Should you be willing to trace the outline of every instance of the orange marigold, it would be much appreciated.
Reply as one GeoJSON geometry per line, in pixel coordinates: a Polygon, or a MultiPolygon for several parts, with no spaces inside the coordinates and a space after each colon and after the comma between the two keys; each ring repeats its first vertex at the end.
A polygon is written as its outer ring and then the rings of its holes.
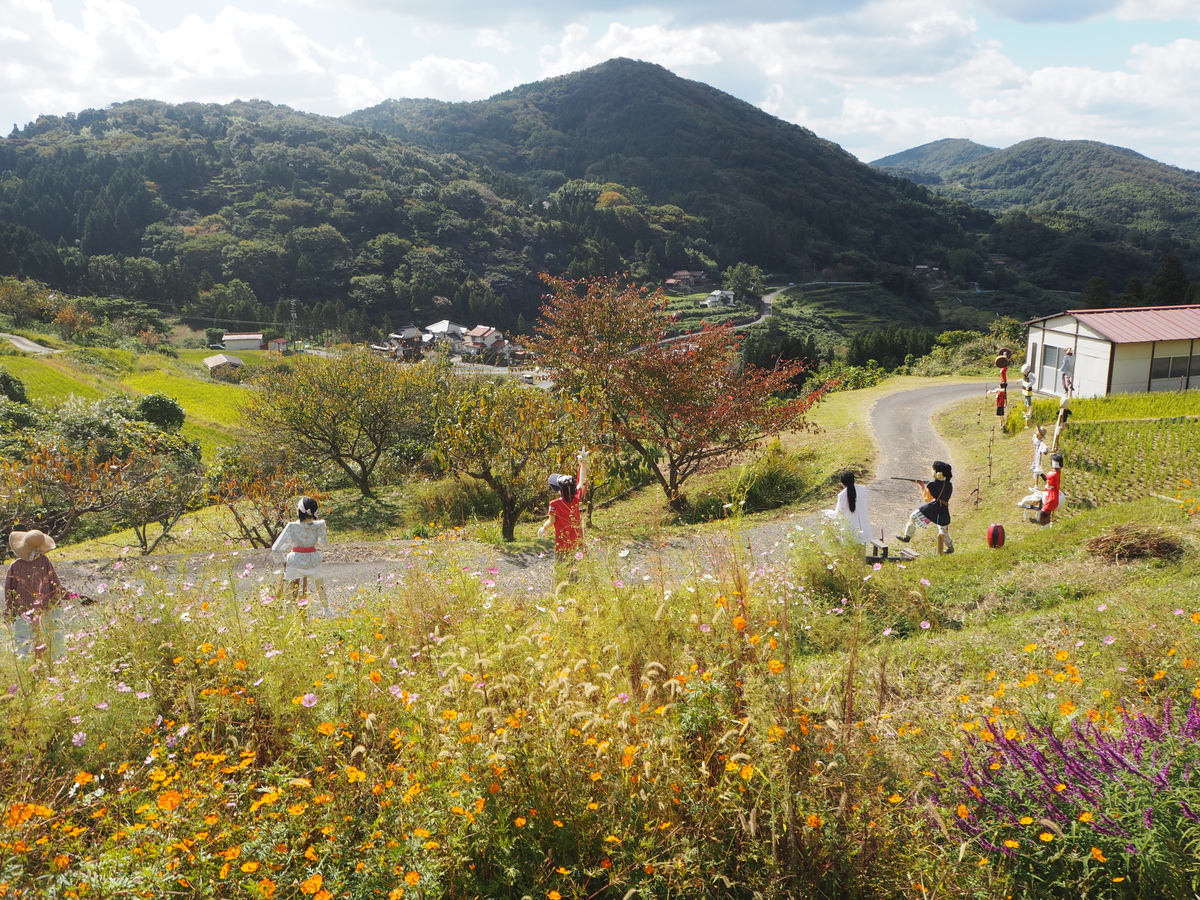
{"type": "Polygon", "coordinates": [[[314,895],[321,889],[323,882],[323,876],[319,873],[315,873],[300,884],[300,890],[302,894],[309,895],[314,895]]]}

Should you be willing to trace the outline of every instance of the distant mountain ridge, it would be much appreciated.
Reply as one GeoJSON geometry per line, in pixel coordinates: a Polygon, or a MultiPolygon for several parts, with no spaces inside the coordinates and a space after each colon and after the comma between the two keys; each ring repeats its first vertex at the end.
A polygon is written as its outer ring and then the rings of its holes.
{"type": "Polygon", "coordinates": [[[680,78],[658,64],[615,58],[586,70],[518,87],[485,100],[462,103],[395,99],[345,116],[342,120],[453,153],[522,179],[534,193],[547,194],[568,178],[638,187],[655,204],[674,204],[709,219],[711,239],[747,261],[769,267],[800,267],[815,257],[829,259],[841,249],[855,249],[892,263],[907,263],[931,244],[954,247],[970,243],[962,227],[986,227],[988,221],[967,208],[953,206],[876,171],[831,142],[705,84],[680,78]]]}
{"type": "Polygon", "coordinates": [[[1165,237],[1191,241],[1200,240],[1200,173],[1160,163],[1131,150],[1093,141],[1034,138],[1000,150],[955,138],[932,142],[872,162],[881,171],[912,178],[943,194],[998,213],[1018,209],[1071,213],[1165,237]]]}

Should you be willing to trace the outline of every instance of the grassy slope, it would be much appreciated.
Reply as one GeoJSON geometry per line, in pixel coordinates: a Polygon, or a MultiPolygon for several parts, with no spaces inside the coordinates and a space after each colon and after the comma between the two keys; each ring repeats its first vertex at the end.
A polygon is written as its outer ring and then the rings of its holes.
{"type": "MultiPolygon", "coordinates": [[[[234,442],[245,391],[241,386],[210,380],[202,361],[212,350],[181,350],[177,358],[156,354],[134,354],[126,351],[77,349],[70,352],[47,356],[7,355],[0,357],[0,364],[24,381],[30,399],[40,404],[52,405],[63,402],[73,395],[88,400],[98,399],[113,392],[144,394],[156,392],[166,394],[179,402],[187,414],[183,431],[186,436],[199,442],[205,458],[210,460],[217,449],[234,442]]],[[[265,353],[253,351],[241,355],[247,366],[260,364],[265,353]]]]}

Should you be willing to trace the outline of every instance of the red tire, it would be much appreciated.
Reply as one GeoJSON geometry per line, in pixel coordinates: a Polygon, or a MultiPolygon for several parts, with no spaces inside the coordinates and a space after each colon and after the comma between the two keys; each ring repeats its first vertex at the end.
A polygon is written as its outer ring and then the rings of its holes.
{"type": "Polygon", "coordinates": [[[989,548],[996,549],[1000,548],[1004,545],[1005,537],[1004,527],[999,524],[993,524],[988,527],[986,535],[986,541],[989,548]]]}

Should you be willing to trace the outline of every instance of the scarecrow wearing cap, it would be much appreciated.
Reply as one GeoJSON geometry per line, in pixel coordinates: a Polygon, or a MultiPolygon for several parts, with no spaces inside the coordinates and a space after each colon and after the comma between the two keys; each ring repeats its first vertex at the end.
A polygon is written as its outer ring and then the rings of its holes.
{"type": "Polygon", "coordinates": [[[576,553],[582,542],[583,534],[580,507],[580,503],[587,491],[587,450],[581,450],[577,457],[579,461],[578,475],[553,474],[549,476],[549,486],[558,491],[559,496],[550,503],[548,518],[538,530],[538,536],[542,537],[551,526],[554,531],[556,556],[561,561],[569,559],[576,553]]]}
{"type": "Polygon", "coordinates": [[[4,581],[4,617],[11,621],[22,619],[31,627],[35,659],[46,662],[50,660],[50,647],[43,637],[42,618],[67,596],[53,566],[44,553],[57,547],[53,538],[39,530],[10,532],[9,547],[16,558],[9,568],[4,581]]]}

